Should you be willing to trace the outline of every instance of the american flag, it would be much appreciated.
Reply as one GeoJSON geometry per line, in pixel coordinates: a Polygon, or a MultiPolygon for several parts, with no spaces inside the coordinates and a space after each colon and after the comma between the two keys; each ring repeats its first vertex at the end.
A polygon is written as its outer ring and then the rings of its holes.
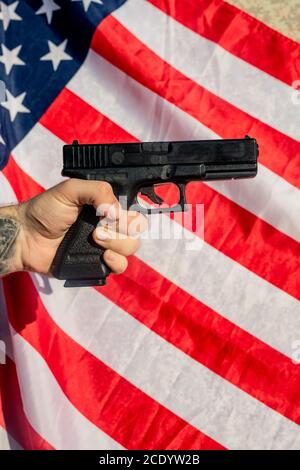
{"type": "Polygon", "coordinates": [[[204,203],[205,213],[204,242],[194,232],[191,236],[202,245],[201,250],[185,251],[182,240],[145,240],[139,253],[130,259],[129,268],[123,275],[110,277],[107,287],[64,289],[61,281],[30,273],[18,273],[4,278],[1,290],[1,338],[6,346],[6,365],[0,365],[0,441],[3,448],[54,449],[300,449],[300,265],[299,261],[300,221],[300,105],[294,85],[300,77],[300,45],[223,0],[36,0],[20,1],[0,1],[0,77],[6,84],[6,101],[1,105],[0,172],[0,204],[28,199],[61,180],[62,146],[76,138],[82,143],[151,141],[255,137],[260,145],[259,176],[250,181],[191,183],[187,195],[189,204],[204,203]]]}

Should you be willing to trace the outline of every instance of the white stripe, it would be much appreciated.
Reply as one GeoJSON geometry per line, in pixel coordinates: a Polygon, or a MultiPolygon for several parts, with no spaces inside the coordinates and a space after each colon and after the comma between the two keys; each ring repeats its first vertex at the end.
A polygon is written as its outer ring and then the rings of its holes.
{"type": "Polygon", "coordinates": [[[0,451],[5,450],[22,450],[22,447],[12,438],[10,434],[8,434],[6,430],[1,426],[0,427],[0,451]]]}
{"type": "Polygon", "coordinates": [[[276,174],[272,172],[262,165],[259,165],[259,171],[257,177],[253,179],[236,180],[228,181],[213,181],[205,183],[215,190],[241,206],[247,209],[267,222],[277,229],[292,237],[300,243],[300,191],[276,174]]]}
{"type": "Polygon", "coordinates": [[[62,391],[44,359],[19,335],[11,329],[12,333],[9,335],[5,302],[2,290],[2,283],[0,283],[0,295],[1,317],[0,321],[1,331],[1,338],[6,341],[7,353],[16,363],[17,373],[25,412],[28,420],[34,429],[53,446],[57,449],[91,449],[106,450],[113,449],[122,449],[122,446],[97,427],[78,411],[69,401],[62,391]]]}
{"type": "Polygon", "coordinates": [[[49,279],[53,292],[51,296],[45,294],[43,288],[39,292],[42,300],[53,319],[70,336],[106,364],[164,406],[225,446],[234,449],[300,449],[300,432],[298,426],[242,391],[194,360],[154,333],[132,317],[92,289],[81,289],[71,290],[65,289],[60,281],[49,279]]]}
{"type": "MultiPolygon", "coordinates": [[[[91,50],[85,63],[68,84],[68,88],[128,132],[143,141],[152,140],[181,140],[213,138],[218,138],[213,132],[189,115],[135,81],[91,50]]],[[[260,164],[258,177],[246,183],[240,181],[235,189],[236,182],[225,182],[213,185],[233,201],[237,197],[238,204],[255,214],[285,233],[300,241],[300,225],[295,222],[299,219],[300,207],[300,191],[260,164]],[[282,212],[281,207],[290,208],[282,212]]]]}
{"type": "MultiPolygon", "coordinates": [[[[292,354],[292,342],[300,337],[299,310],[299,302],[294,298],[253,273],[249,270],[206,243],[193,236],[194,243],[198,243],[201,250],[192,251],[186,250],[181,241],[169,240],[145,240],[138,255],[145,262],[198,299],[204,302],[219,313],[268,344],[288,356],[292,354]],[[201,282],[192,282],[191,279],[201,279],[201,282]],[[192,271],[195,277],[190,277],[192,271]]],[[[35,130],[39,133],[39,139],[32,155],[39,156],[40,165],[36,166],[34,177],[40,184],[47,184],[47,176],[44,172],[42,163],[47,157],[47,141],[51,142],[51,158],[58,160],[60,151],[61,141],[55,141],[55,137],[48,131],[37,126],[35,130]]],[[[248,187],[254,201],[258,192],[253,192],[250,186],[251,180],[248,187]]],[[[282,207],[282,218],[287,214],[287,207],[282,207]]],[[[166,224],[168,220],[162,217],[162,223],[166,224]]],[[[262,193],[261,200],[265,201],[262,193]]],[[[233,188],[236,182],[232,182],[233,188]]],[[[259,187],[263,190],[263,185],[259,187]]]]}
{"type": "Polygon", "coordinates": [[[163,59],[181,72],[213,93],[228,101],[263,122],[295,139],[300,141],[300,107],[292,103],[293,88],[233,55],[215,43],[195,33],[144,0],[129,0],[111,15],[117,19],[132,33],[163,59]]]}
{"type": "Polygon", "coordinates": [[[48,131],[44,126],[39,123],[37,123],[19,144],[15,148],[13,152],[13,156],[15,160],[24,171],[38,182],[42,187],[47,188],[55,185],[64,179],[61,175],[62,167],[62,148],[65,143],[53,134],[48,131]]]}

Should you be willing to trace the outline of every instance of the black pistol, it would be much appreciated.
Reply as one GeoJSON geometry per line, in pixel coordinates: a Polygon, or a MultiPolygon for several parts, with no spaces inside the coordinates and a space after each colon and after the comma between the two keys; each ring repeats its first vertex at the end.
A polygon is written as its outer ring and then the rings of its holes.
{"type": "MultiPolygon", "coordinates": [[[[257,173],[258,146],[256,140],[247,136],[243,139],[160,142],[125,143],[111,144],[87,144],[79,145],[77,141],[63,147],[63,176],[92,180],[98,180],[110,183],[116,196],[120,201],[123,208],[135,210],[152,214],[167,212],[184,211],[186,207],[185,186],[189,181],[223,180],[255,177],[257,173]],[[155,190],[156,186],[165,183],[174,183],[178,188],[178,205],[164,208],[163,202],[155,190]],[[155,204],[162,207],[147,208],[139,203],[138,194],[145,196],[155,204]]],[[[56,253],[52,266],[52,273],[56,278],[66,280],[65,287],[93,286],[103,286],[110,271],[102,259],[103,249],[94,243],[91,235],[100,220],[93,206],[85,205],[76,221],[67,232],[56,253]]]]}

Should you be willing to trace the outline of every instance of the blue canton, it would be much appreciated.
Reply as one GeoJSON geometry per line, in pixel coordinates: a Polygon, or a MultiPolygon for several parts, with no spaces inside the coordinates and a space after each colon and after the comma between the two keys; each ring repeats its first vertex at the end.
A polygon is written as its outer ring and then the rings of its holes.
{"type": "Polygon", "coordinates": [[[94,31],[101,21],[115,9],[122,5],[126,0],[35,0],[23,1],[8,0],[0,2],[0,79],[4,81],[6,86],[6,101],[1,103],[0,110],[1,127],[0,132],[0,170],[6,165],[10,154],[13,149],[37,122],[52,102],[79,68],[86,57],[94,31]]]}

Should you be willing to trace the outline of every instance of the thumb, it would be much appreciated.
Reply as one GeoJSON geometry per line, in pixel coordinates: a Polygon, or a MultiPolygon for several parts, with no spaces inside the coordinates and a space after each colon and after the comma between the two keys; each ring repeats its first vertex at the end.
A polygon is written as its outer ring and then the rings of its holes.
{"type": "Polygon", "coordinates": [[[79,206],[86,204],[93,205],[99,215],[105,216],[114,219],[118,219],[121,209],[119,202],[113,192],[112,187],[108,182],[101,181],[82,180],[73,178],[59,184],[56,188],[59,192],[67,201],[69,203],[79,206]]]}

